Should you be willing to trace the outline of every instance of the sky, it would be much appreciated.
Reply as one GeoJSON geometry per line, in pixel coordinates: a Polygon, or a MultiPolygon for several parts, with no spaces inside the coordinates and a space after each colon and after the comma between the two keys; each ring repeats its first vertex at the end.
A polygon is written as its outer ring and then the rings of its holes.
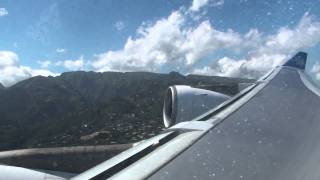
{"type": "Polygon", "coordinates": [[[316,80],[320,81],[320,0],[270,0],[266,1],[254,0],[111,0],[36,0],[30,1],[0,0],[0,83],[6,86],[10,86],[20,81],[37,75],[48,76],[57,76],[66,71],[76,71],[80,70],[101,72],[108,71],[146,71],[164,73],[172,71],[177,71],[183,74],[197,74],[252,78],[256,78],[262,75],[270,69],[278,65],[298,51],[307,51],[308,57],[307,72],[316,80]]]}

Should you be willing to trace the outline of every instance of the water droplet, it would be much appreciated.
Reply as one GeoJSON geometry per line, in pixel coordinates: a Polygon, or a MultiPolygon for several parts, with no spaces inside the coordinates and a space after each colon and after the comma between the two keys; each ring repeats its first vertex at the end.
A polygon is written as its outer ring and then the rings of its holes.
{"type": "Polygon", "coordinates": [[[232,162],[232,166],[235,166],[236,162],[234,159],[232,162]]]}

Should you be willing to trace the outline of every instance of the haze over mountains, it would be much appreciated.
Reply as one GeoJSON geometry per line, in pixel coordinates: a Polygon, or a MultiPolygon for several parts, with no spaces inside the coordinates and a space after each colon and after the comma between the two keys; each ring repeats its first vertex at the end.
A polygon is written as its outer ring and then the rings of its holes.
{"type": "Polygon", "coordinates": [[[168,74],[161,74],[142,72],[129,72],[125,73],[115,72],[106,72],[102,73],[90,72],[80,72],[68,72],[56,77],[46,77],[38,76],[18,83],[10,87],[5,88],[0,84],[0,150],[5,150],[38,147],[73,146],[80,145],[114,144],[135,142],[154,135],[158,133],[162,130],[162,109],[164,92],[169,85],[181,84],[204,87],[228,94],[234,94],[238,92],[238,82],[252,82],[252,80],[192,75],[184,76],[175,72],[168,74]]]}

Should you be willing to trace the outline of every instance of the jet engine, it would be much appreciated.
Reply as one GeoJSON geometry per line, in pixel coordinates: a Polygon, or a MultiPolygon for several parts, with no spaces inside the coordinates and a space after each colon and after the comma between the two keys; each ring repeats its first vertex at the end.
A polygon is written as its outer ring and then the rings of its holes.
{"type": "Polygon", "coordinates": [[[230,98],[229,96],[216,92],[208,90],[196,88],[184,85],[177,85],[171,86],[167,89],[165,96],[163,110],[163,119],[165,127],[169,127],[175,124],[185,121],[190,121],[220,104],[230,98]]]}

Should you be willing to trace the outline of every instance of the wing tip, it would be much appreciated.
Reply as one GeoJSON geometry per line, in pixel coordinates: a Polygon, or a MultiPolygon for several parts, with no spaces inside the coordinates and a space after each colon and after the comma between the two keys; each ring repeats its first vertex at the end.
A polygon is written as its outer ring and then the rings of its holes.
{"type": "Polygon", "coordinates": [[[299,52],[295,55],[285,63],[284,64],[283,66],[292,67],[300,69],[305,70],[306,63],[307,59],[307,53],[305,52],[299,52]]]}

